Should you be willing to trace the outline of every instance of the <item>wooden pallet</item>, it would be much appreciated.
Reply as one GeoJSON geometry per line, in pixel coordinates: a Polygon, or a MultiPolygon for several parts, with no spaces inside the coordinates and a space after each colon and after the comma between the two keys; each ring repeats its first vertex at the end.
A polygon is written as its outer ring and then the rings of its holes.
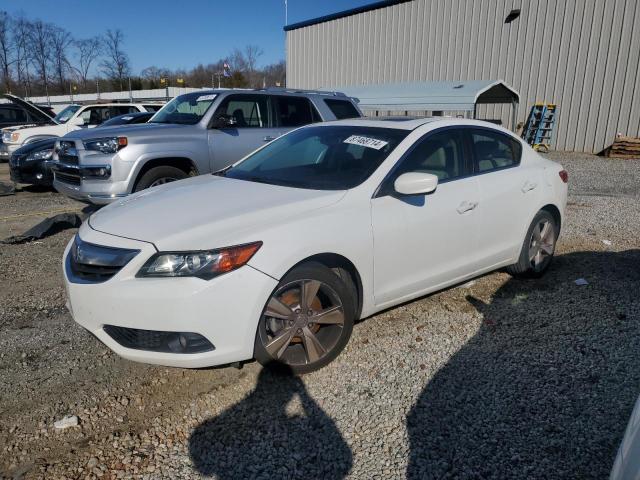
{"type": "Polygon", "coordinates": [[[617,136],[613,144],[605,150],[605,154],[607,157],[626,158],[640,158],[640,138],[621,136],[617,136]]]}

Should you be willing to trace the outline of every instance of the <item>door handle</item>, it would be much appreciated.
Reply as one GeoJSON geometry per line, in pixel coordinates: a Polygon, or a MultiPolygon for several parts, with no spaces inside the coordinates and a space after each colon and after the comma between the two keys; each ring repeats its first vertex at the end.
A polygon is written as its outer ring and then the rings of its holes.
{"type": "Polygon", "coordinates": [[[266,136],[262,139],[264,140],[262,141],[269,142],[276,139],[276,137],[270,136],[266,136]]]}
{"type": "Polygon", "coordinates": [[[463,201],[459,206],[456,211],[460,214],[463,214],[474,209],[478,206],[478,202],[473,202],[463,201]]]}
{"type": "Polygon", "coordinates": [[[525,193],[534,189],[537,187],[537,183],[533,182],[531,182],[527,180],[522,187],[522,192],[525,193]]]}

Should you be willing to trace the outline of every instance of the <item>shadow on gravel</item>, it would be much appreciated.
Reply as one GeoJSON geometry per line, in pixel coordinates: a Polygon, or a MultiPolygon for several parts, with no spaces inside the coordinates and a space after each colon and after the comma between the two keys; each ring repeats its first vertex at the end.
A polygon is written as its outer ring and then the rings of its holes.
{"type": "Polygon", "coordinates": [[[607,478],[635,400],[640,393],[640,249],[622,252],[581,252],[558,256],[545,278],[537,280],[511,280],[498,291],[488,304],[472,297],[467,298],[484,317],[482,328],[435,376],[425,388],[407,418],[410,452],[407,477],[411,479],[454,478],[607,478]],[[590,285],[578,286],[573,281],[583,276],[590,285]]]}
{"type": "Polygon", "coordinates": [[[352,453],[334,423],[309,395],[301,379],[285,373],[277,373],[264,368],[260,373],[255,389],[244,399],[219,415],[200,424],[193,432],[189,441],[190,455],[194,466],[200,474],[215,475],[221,479],[259,478],[268,479],[321,479],[340,479],[347,475],[352,465],[352,453]],[[292,413],[287,412],[287,404],[298,398],[299,402],[292,413]]]}

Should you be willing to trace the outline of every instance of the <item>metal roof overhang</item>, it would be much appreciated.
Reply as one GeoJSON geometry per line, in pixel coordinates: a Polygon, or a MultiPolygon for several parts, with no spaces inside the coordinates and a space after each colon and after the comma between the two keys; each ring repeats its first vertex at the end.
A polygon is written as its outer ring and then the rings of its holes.
{"type": "Polygon", "coordinates": [[[423,82],[380,84],[337,87],[331,88],[358,99],[360,108],[366,110],[400,110],[413,111],[418,110],[441,111],[467,111],[474,112],[476,104],[490,104],[503,103],[511,105],[519,103],[519,93],[501,80],[474,80],[472,81],[423,82]]]}

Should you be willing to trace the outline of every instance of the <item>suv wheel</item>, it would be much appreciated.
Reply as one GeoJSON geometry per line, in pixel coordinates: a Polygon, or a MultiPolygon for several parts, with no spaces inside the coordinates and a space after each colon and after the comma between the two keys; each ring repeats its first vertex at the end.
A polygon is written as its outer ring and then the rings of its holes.
{"type": "Polygon", "coordinates": [[[152,168],[141,177],[134,188],[134,192],[136,192],[152,187],[178,180],[183,179],[188,177],[188,174],[178,168],[169,166],[161,166],[152,168]]]}

